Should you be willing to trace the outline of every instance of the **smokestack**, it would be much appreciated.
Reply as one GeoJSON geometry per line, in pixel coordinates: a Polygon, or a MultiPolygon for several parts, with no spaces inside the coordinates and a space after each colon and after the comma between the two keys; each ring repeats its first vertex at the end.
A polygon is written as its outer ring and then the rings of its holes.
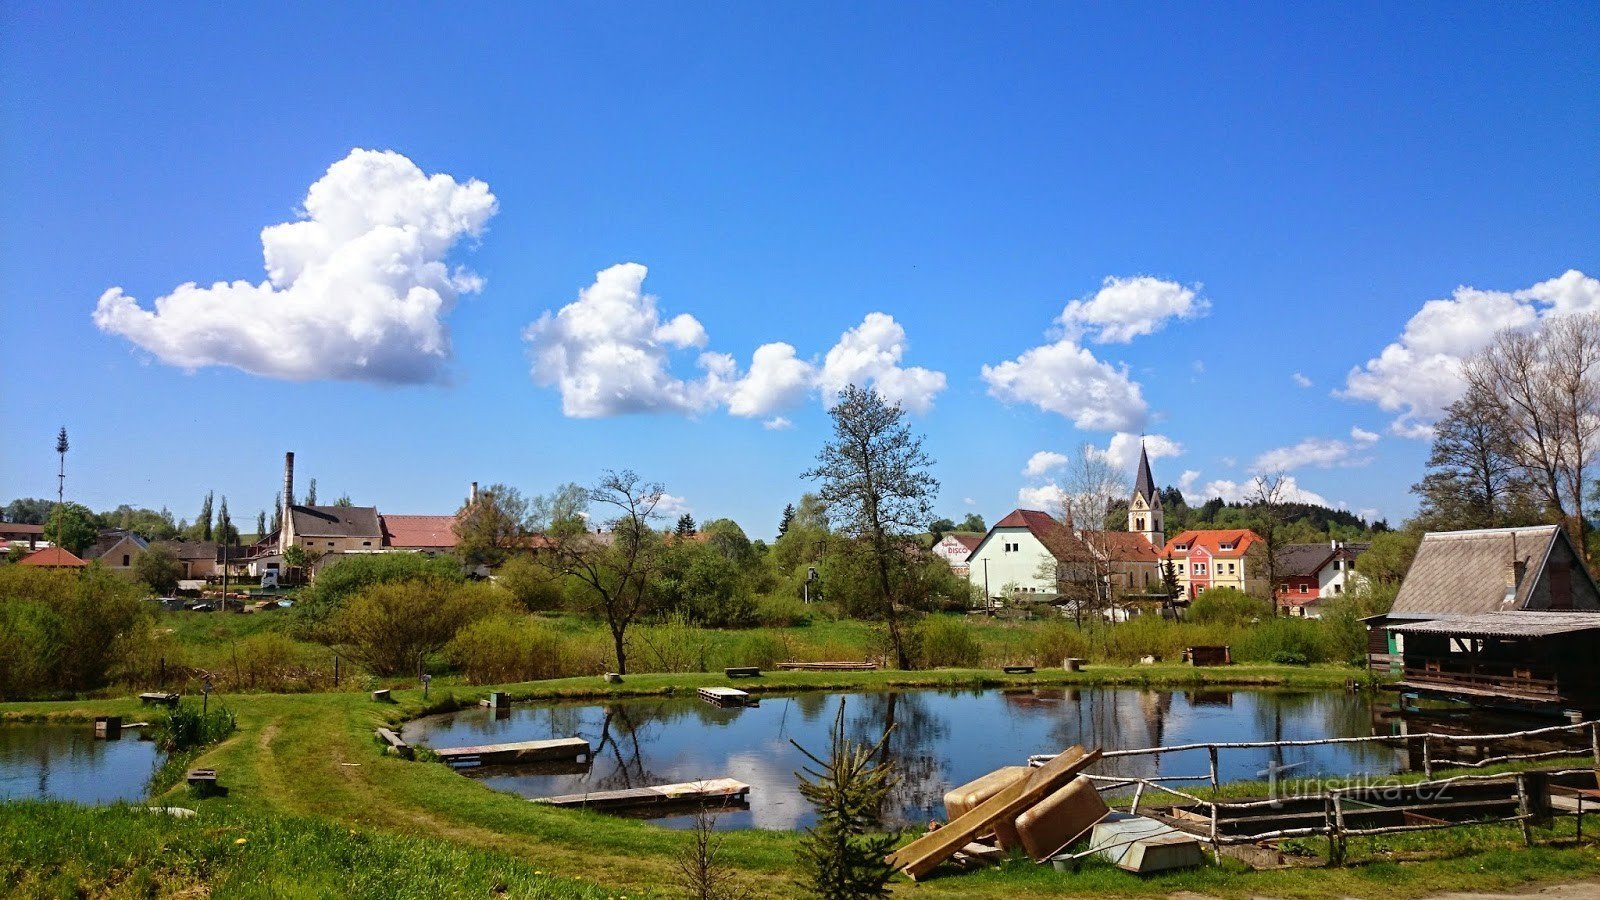
{"type": "Polygon", "coordinates": [[[294,504],[293,484],[294,462],[294,452],[285,452],[283,499],[283,518],[287,520],[289,506],[294,504]]]}
{"type": "Polygon", "coordinates": [[[470,484],[469,505],[476,505],[478,498],[478,482],[474,481],[470,484]]]}

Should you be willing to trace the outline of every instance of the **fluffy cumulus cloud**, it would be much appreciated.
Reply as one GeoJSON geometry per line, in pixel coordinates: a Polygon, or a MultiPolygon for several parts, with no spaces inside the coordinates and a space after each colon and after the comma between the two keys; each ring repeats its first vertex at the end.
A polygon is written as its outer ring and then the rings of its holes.
{"type": "Polygon", "coordinates": [[[762,426],[772,431],[792,427],[790,420],[776,413],[796,406],[814,391],[828,399],[849,384],[875,389],[885,399],[919,413],[928,411],[945,385],[944,373],[901,365],[908,343],[904,330],[890,315],[870,312],[861,324],[845,332],[819,365],[800,357],[795,347],[782,341],[760,345],[752,354],[749,366],[742,370],[732,354],[700,351],[695,362],[701,373],[689,379],[673,372],[673,352],[706,347],[708,336],[700,321],[685,312],[664,320],[656,298],[643,290],[647,267],[628,262],[603,270],[573,301],[555,312],[546,312],[524,330],[536,383],[558,390],[565,415],[577,418],[596,418],[644,412],[665,412],[695,415],[724,407],[733,416],[763,419],[762,426]]]}
{"type": "Polygon", "coordinates": [[[1302,373],[1297,371],[1291,374],[1291,379],[1296,386],[1303,388],[1309,388],[1313,386],[1313,381],[1302,373]]]}
{"type": "Polygon", "coordinates": [[[827,401],[850,384],[875,389],[885,400],[915,412],[924,413],[931,409],[933,398],[946,387],[946,375],[921,367],[904,367],[900,364],[907,345],[905,330],[890,316],[880,312],[868,313],[860,325],[845,332],[836,345],[827,352],[819,377],[819,384],[827,401]]]}
{"type": "Polygon", "coordinates": [[[1067,494],[1058,484],[1051,482],[1042,485],[1024,486],[1018,490],[1017,504],[1021,508],[1047,511],[1054,514],[1065,508],[1067,494]]]}
{"type": "Polygon", "coordinates": [[[1066,455],[1052,451],[1038,451],[1031,456],[1026,465],[1023,474],[1029,477],[1039,477],[1064,466],[1070,461],[1066,455]]]}
{"type": "Polygon", "coordinates": [[[298,220],[270,226],[260,232],[267,280],[181,285],[146,309],[117,286],[103,293],[92,317],[102,331],[122,336],[165,363],[191,370],[214,365],[231,366],[256,375],[295,380],[330,379],[392,383],[420,383],[440,380],[452,352],[446,318],[461,295],[481,290],[482,282],[474,273],[447,265],[446,256],[463,238],[480,236],[498,207],[486,184],[475,179],[463,183],[446,174],[427,175],[403,154],[355,149],[310,186],[298,220]]]}
{"type": "Polygon", "coordinates": [[[692,513],[693,509],[684,497],[663,492],[655,508],[655,512],[664,517],[677,517],[687,513],[692,513]]]}
{"type": "Polygon", "coordinates": [[[1178,486],[1180,490],[1186,494],[1192,490],[1197,482],[1201,474],[1198,470],[1189,469],[1182,472],[1178,481],[1178,486]]]}
{"type": "Polygon", "coordinates": [[[1407,323],[1399,339],[1386,346],[1377,356],[1349,372],[1340,396],[1376,403],[1383,410],[1398,414],[1389,427],[1394,434],[1425,440],[1432,435],[1431,425],[1448,405],[1459,398],[1464,388],[1461,372],[1462,361],[1491,343],[1496,333],[1506,329],[1536,329],[1549,317],[1600,310],[1600,281],[1574,269],[1560,276],[1518,291],[1491,291],[1459,286],[1450,297],[1427,301],[1407,323]]]}
{"type": "MultiPolygon", "coordinates": [[[[1185,498],[1192,507],[1212,498],[1220,498],[1228,503],[1246,502],[1259,491],[1259,478],[1251,478],[1241,482],[1223,479],[1210,481],[1201,487],[1196,495],[1185,498]]],[[[1280,487],[1280,497],[1283,502],[1316,504],[1330,507],[1334,505],[1321,495],[1301,487],[1293,476],[1285,476],[1280,487]]]]}
{"type": "Polygon", "coordinates": [[[1099,291],[1090,297],[1068,302],[1058,320],[1068,337],[1077,338],[1087,334],[1100,343],[1127,343],[1136,337],[1153,333],[1173,319],[1190,319],[1202,316],[1209,310],[1210,303],[1198,295],[1196,289],[1148,276],[1121,278],[1113,276],[1105,278],[1099,291]]]}
{"type": "Polygon", "coordinates": [[[1184,450],[1179,442],[1161,434],[1141,435],[1128,432],[1120,432],[1112,437],[1104,451],[1090,446],[1089,451],[1092,457],[1103,459],[1114,471],[1127,474],[1130,479],[1135,475],[1134,471],[1142,445],[1150,460],[1179,456],[1184,450]]]}
{"type": "Polygon", "coordinates": [[[1260,472],[1289,471],[1305,467],[1325,468],[1362,466],[1371,463],[1371,457],[1363,455],[1364,451],[1380,438],[1377,434],[1353,426],[1350,440],[1319,438],[1308,438],[1290,446],[1268,450],[1256,458],[1251,467],[1260,472]]]}

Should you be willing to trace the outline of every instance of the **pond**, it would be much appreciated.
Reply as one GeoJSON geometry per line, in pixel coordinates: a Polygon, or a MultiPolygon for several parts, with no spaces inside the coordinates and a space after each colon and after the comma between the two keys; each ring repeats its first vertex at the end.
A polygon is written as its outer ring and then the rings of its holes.
{"type": "MultiPolygon", "coordinates": [[[[887,724],[895,725],[888,750],[902,778],[891,795],[887,819],[897,826],[944,818],[943,796],[947,791],[1005,765],[1022,765],[1031,754],[1054,752],[1075,744],[1112,750],[1207,742],[1310,739],[1373,734],[1375,709],[1365,696],[1340,692],[1057,689],[875,692],[762,697],[759,707],[723,709],[692,697],[636,699],[604,704],[518,705],[498,716],[484,707],[419,719],[403,729],[407,742],[445,747],[581,736],[595,748],[594,764],[462,770],[493,788],[533,798],[730,776],[752,786],[748,809],[727,810],[718,817],[717,828],[793,829],[813,822],[809,806],[797,791],[795,773],[807,763],[792,741],[822,756],[841,695],[846,699],[846,726],[855,737],[875,740],[887,724]]],[[[1405,767],[1404,753],[1375,743],[1272,750],[1224,751],[1219,762],[1222,780],[1262,779],[1269,764],[1287,767],[1293,776],[1394,773],[1405,767]]],[[[1206,774],[1207,753],[1198,751],[1103,761],[1095,771],[1106,774],[1206,774]]],[[[686,813],[659,818],[660,824],[687,828],[694,816],[686,813]]]]}
{"type": "Polygon", "coordinates": [[[97,804],[144,799],[147,785],[162,757],[153,742],[139,740],[135,731],[125,731],[119,741],[96,740],[92,723],[73,724],[9,724],[0,726],[0,799],[40,798],[97,804]]]}

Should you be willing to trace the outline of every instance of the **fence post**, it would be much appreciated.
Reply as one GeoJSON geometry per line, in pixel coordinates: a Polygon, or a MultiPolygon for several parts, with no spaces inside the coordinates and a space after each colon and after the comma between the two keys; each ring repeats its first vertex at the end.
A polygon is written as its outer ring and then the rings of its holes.
{"type": "Polygon", "coordinates": [[[1433,776],[1433,768],[1431,754],[1431,735],[1425,734],[1423,738],[1423,767],[1426,780],[1432,780],[1433,776]]]}
{"type": "Polygon", "coordinates": [[[1324,828],[1328,841],[1328,858],[1331,865],[1338,865],[1337,849],[1334,835],[1332,803],[1330,795],[1324,795],[1324,828]]]}
{"type": "Polygon", "coordinates": [[[1344,814],[1342,806],[1342,793],[1337,789],[1330,791],[1334,812],[1334,825],[1337,842],[1336,858],[1338,865],[1343,866],[1346,856],[1346,850],[1344,830],[1345,826],[1344,814]]]}
{"type": "Polygon", "coordinates": [[[1218,748],[1214,745],[1208,746],[1209,766],[1209,776],[1214,798],[1219,788],[1218,748]]]}
{"type": "Polygon", "coordinates": [[[1590,727],[1591,747],[1597,769],[1600,769],[1600,722],[1591,722],[1590,727]]]}
{"type": "Polygon", "coordinates": [[[1531,808],[1527,788],[1525,774],[1517,773],[1516,779],[1519,819],[1524,840],[1526,846],[1532,847],[1533,839],[1530,820],[1531,814],[1531,808]]]}
{"type": "Polygon", "coordinates": [[[1212,845],[1214,863],[1220,864],[1220,851],[1218,809],[1218,804],[1214,800],[1210,805],[1210,837],[1212,845]]]}

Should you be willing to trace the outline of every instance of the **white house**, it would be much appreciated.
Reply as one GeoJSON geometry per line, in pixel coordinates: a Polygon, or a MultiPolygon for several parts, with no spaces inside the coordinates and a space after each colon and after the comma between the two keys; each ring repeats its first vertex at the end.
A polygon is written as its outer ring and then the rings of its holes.
{"type": "Polygon", "coordinates": [[[931,553],[945,559],[956,575],[966,575],[969,569],[968,562],[971,555],[983,539],[983,534],[951,533],[945,535],[931,547],[931,553]]]}
{"type": "Polygon", "coordinates": [[[1319,619],[1322,601],[1348,594],[1365,582],[1364,578],[1355,571],[1355,561],[1371,545],[1362,543],[1352,544],[1332,540],[1326,544],[1297,544],[1284,546],[1277,555],[1277,577],[1276,600],[1288,615],[1319,619]]]}

